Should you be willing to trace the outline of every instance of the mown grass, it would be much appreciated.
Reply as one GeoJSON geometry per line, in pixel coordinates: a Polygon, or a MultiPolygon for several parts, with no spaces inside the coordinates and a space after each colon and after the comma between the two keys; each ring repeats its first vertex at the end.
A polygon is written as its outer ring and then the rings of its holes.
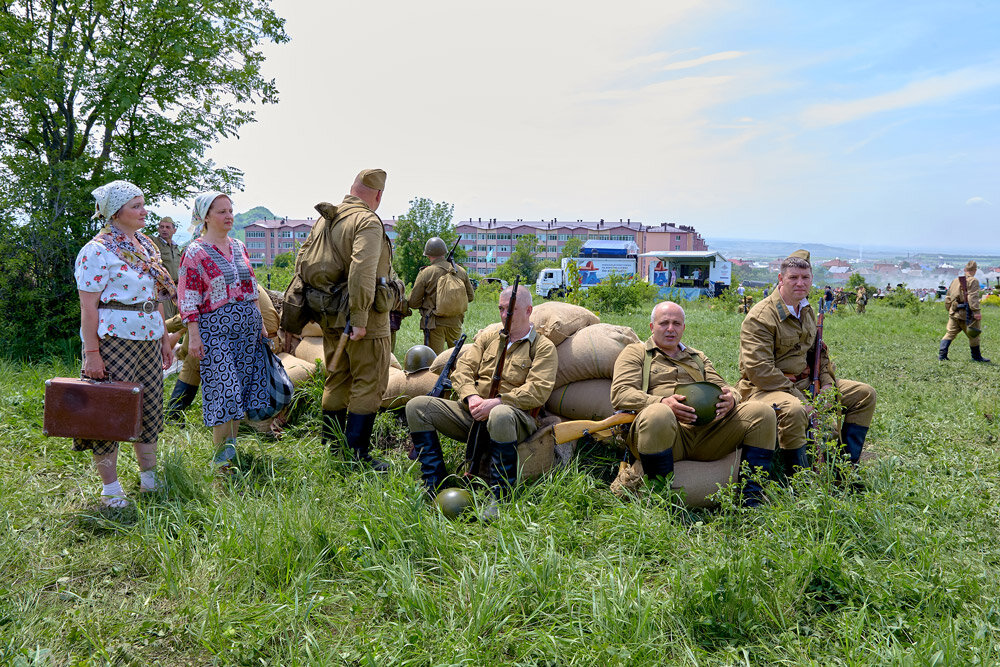
{"type": "MultiPolygon", "coordinates": [[[[825,332],[841,375],[873,384],[880,401],[868,442],[880,456],[864,471],[867,493],[845,495],[817,476],[804,476],[790,488],[770,488],[772,503],[757,511],[690,512],[665,506],[655,498],[621,501],[606,490],[617,455],[586,446],[574,464],[525,487],[497,524],[449,522],[429,510],[416,483],[418,473],[398,447],[387,454],[396,465],[387,477],[364,473],[328,455],[318,441],[317,385],[309,389],[296,426],[279,442],[244,436],[248,459],[240,476],[222,483],[210,473],[210,438],[193,408],[188,428],[168,427],[161,440],[161,462],[171,490],[120,515],[105,516],[94,509],[98,487],[89,457],[41,435],[43,380],[54,375],[75,375],[79,369],[57,363],[24,366],[0,362],[0,664],[611,664],[995,664],[1000,658],[1000,528],[998,520],[998,367],[972,364],[963,338],[952,345],[952,363],[938,363],[935,354],[944,323],[943,306],[926,306],[917,314],[873,304],[866,315],[830,315],[825,332]]],[[[689,304],[685,342],[705,351],[729,382],[735,382],[740,315],[689,304]]],[[[495,320],[495,302],[482,298],[469,314],[467,331],[495,320]]],[[[138,487],[133,457],[125,448],[119,467],[126,490],[138,487]]],[[[647,332],[648,312],[605,319],[647,332]]],[[[399,428],[383,418],[378,431],[383,446],[401,442],[399,428]]],[[[1000,322],[995,308],[985,312],[985,353],[1000,322]]],[[[413,318],[404,324],[396,350],[419,341],[413,318]]]]}

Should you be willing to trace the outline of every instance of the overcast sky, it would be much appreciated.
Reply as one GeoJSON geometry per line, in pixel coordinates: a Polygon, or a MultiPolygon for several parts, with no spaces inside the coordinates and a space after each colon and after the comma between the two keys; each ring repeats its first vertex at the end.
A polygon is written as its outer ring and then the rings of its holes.
{"type": "MultiPolygon", "coordinates": [[[[281,102],[256,109],[258,122],[210,152],[213,159],[245,171],[245,191],[233,195],[238,212],[260,205],[293,218],[316,217],[311,206],[320,201],[339,202],[358,170],[378,166],[389,172],[380,214],[385,218],[404,213],[415,196],[454,204],[456,221],[470,218],[587,220],[628,218],[648,223],[691,224],[705,236],[1000,252],[998,221],[1000,209],[1000,3],[992,1],[820,2],[665,0],[650,2],[407,2],[358,3],[279,0],[272,5],[285,20],[291,43],[266,47],[266,73],[277,80],[281,102]]],[[[183,209],[164,206],[157,212],[175,214],[183,209]]]]}

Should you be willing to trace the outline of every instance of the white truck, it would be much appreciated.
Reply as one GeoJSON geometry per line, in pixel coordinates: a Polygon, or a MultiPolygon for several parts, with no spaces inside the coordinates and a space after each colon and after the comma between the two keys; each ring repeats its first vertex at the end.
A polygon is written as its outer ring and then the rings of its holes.
{"type": "Polygon", "coordinates": [[[569,262],[575,262],[580,275],[581,281],[580,289],[584,290],[599,283],[613,273],[628,276],[635,275],[637,270],[637,261],[635,257],[608,258],[594,257],[562,258],[561,268],[550,268],[542,269],[536,281],[536,294],[548,298],[565,295],[568,289],[566,276],[569,262]]]}

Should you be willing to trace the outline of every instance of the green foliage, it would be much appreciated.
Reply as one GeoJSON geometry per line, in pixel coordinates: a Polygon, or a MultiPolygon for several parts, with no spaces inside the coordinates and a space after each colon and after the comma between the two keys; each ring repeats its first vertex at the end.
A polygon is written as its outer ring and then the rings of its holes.
{"type": "Polygon", "coordinates": [[[571,236],[565,243],[560,255],[560,259],[565,258],[574,258],[579,256],[585,241],[581,238],[576,236],[571,236]]]}
{"type": "Polygon", "coordinates": [[[234,229],[243,229],[250,224],[262,220],[273,220],[279,218],[267,208],[262,206],[257,206],[245,212],[234,215],[234,229]]]}
{"type": "Polygon", "coordinates": [[[186,198],[193,188],[236,189],[242,180],[239,169],[218,166],[204,157],[206,149],[220,138],[232,136],[255,117],[249,105],[277,101],[275,82],[262,76],[262,41],[286,42],[283,23],[264,0],[206,4],[152,0],[50,3],[33,0],[5,4],[0,13],[0,129],[5,141],[0,160],[0,332],[8,356],[37,356],[50,342],[74,337],[79,326],[79,305],[72,273],[76,252],[100,227],[89,218],[93,211],[92,188],[121,177],[140,185],[148,201],[186,198]]]}
{"type": "Polygon", "coordinates": [[[273,262],[273,267],[280,268],[293,268],[295,263],[295,254],[292,252],[284,252],[275,256],[273,262]]]}
{"type": "Polygon", "coordinates": [[[521,284],[528,285],[533,285],[536,281],[542,262],[537,258],[544,250],[534,234],[527,234],[518,239],[514,249],[505,263],[499,266],[493,275],[508,281],[512,284],[516,276],[521,275],[521,284]]]}
{"type": "Polygon", "coordinates": [[[580,294],[582,305],[598,313],[626,313],[646,310],[650,310],[657,300],[659,292],[658,287],[640,279],[636,275],[626,276],[613,272],[596,285],[592,285],[580,294]]]}
{"type": "Polygon", "coordinates": [[[905,308],[914,314],[919,313],[921,305],[919,298],[903,284],[901,287],[897,287],[891,290],[880,300],[882,304],[896,308],[905,308]]]}
{"type": "Polygon", "coordinates": [[[992,294],[981,299],[981,306],[1000,307],[1000,296],[992,294]]]}
{"type": "Polygon", "coordinates": [[[858,288],[863,285],[865,287],[869,300],[874,295],[878,288],[868,283],[867,283],[863,275],[859,273],[853,273],[847,281],[845,289],[855,294],[858,288]]]}
{"type": "Polygon", "coordinates": [[[746,280],[752,281],[765,282],[775,284],[777,283],[777,272],[772,271],[768,268],[756,268],[748,266],[743,266],[734,264],[732,267],[732,284],[737,285],[746,280]]]}
{"type": "MultiPolygon", "coordinates": [[[[393,261],[396,272],[406,284],[412,284],[421,268],[429,264],[423,254],[424,245],[428,239],[435,236],[442,238],[450,249],[458,237],[453,221],[453,205],[443,202],[436,203],[429,199],[421,197],[410,201],[410,207],[406,214],[399,216],[394,229],[396,236],[393,252],[393,261]]],[[[459,263],[465,262],[466,253],[460,244],[455,251],[454,260],[459,263]]]]}

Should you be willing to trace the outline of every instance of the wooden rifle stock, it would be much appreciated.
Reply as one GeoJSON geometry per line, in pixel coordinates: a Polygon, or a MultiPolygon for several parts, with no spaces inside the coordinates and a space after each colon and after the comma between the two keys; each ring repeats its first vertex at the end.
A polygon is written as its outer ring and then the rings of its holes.
{"type": "Polygon", "coordinates": [[[350,323],[350,315],[348,314],[344,330],[339,339],[334,355],[330,364],[327,368],[328,371],[332,371],[337,366],[352,332],[352,327],[350,323]]]}
{"type": "MultiPolygon", "coordinates": [[[[465,467],[472,474],[482,474],[483,468],[492,454],[491,442],[485,421],[475,420],[469,434],[467,442],[465,467]]],[[[516,304],[520,276],[516,276],[508,304],[506,316],[498,338],[498,355],[487,400],[495,398],[499,395],[503,369],[505,364],[509,339],[511,323],[516,304]]]]}
{"type": "Polygon", "coordinates": [[[599,433],[620,425],[630,424],[636,419],[636,413],[620,412],[600,421],[580,420],[568,421],[553,425],[553,433],[556,444],[562,444],[589,435],[599,433]]]}

